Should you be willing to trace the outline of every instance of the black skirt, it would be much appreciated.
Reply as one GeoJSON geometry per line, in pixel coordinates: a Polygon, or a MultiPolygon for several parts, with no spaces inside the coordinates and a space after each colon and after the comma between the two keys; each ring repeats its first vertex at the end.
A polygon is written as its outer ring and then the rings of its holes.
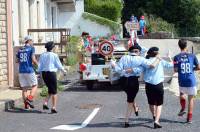
{"type": "Polygon", "coordinates": [[[56,72],[43,71],[42,74],[43,79],[45,83],[48,88],[48,93],[50,94],[54,94],[52,95],[57,94],[57,81],[56,72]]]}
{"type": "Polygon", "coordinates": [[[139,90],[139,86],[138,77],[134,76],[130,76],[132,77],[121,77],[120,79],[120,83],[121,87],[125,92],[127,95],[127,102],[132,103],[134,101],[137,94],[139,90]]]}
{"type": "Polygon", "coordinates": [[[145,84],[147,98],[148,100],[148,102],[150,105],[154,105],[159,106],[163,104],[164,97],[164,93],[163,84],[162,82],[160,83],[156,85],[155,85],[148,83],[145,84]]]}

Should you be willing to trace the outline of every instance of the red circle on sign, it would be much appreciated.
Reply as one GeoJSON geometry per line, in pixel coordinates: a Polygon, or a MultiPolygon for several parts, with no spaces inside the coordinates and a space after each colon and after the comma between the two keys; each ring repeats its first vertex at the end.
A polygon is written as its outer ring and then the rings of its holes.
{"type": "Polygon", "coordinates": [[[102,55],[106,56],[111,55],[114,49],[112,44],[108,41],[103,41],[99,46],[99,51],[102,55]]]}

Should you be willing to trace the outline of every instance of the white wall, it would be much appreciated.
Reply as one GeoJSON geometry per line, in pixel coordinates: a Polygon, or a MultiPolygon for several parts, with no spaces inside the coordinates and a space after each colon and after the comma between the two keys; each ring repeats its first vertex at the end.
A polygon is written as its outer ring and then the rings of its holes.
{"type": "MultiPolygon", "coordinates": [[[[88,32],[93,36],[106,36],[110,31],[109,27],[103,26],[89,20],[85,20],[82,18],[82,14],[84,11],[84,0],[79,0],[74,3],[75,5],[75,13],[72,9],[70,13],[69,10],[64,11],[60,9],[56,2],[52,2],[51,0],[12,0],[13,4],[13,36],[14,44],[15,46],[19,45],[19,41],[24,39],[24,38],[27,34],[27,29],[32,28],[70,28],[71,30],[71,35],[80,35],[84,31],[88,32]],[[52,8],[53,6],[55,10],[53,19],[54,23],[54,25],[52,25],[52,8]],[[39,3],[36,2],[38,1],[39,3]],[[36,12],[38,11],[39,13],[36,12]]],[[[57,41],[59,41],[59,34],[57,33],[33,33],[35,34],[30,34],[35,37],[34,38],[35,42],[39,40],[36,40],[39,38],[44,42],[52,40],[57,41]]],[[[74,7],[69,8],[70,9],[74,7]]]]}
{"type": "Polygon", "coordinates": [[[12,2],[12,21],[15,22],[11,24],[13,24],[12,27],[13,43],[16,47],[17,46],[19,45],[19,19],[18,12],[19,14],[18,9],[18,4],[19,6],[18,1],[19,0],[15,0],[13,1],[12,2]]]}
{"type": "Polygon", "coordinates": [[[55,29],[58,25],[58,18],[57,17],[59,12],[58,11],[58,7],[56,3],[55,2],[51,2],[51,0],[45,0],[45,4],[44,2],[45,6],[44,5],[45,13],[45,18],[46,28],[50,28],[55,27],[55,29]],[[54,24],[53,26],[52,24],[52,7],[55,9],[54,15],[56,16],[53,16],[55,18],[53,18],[55,23],[54,24]]]}
{"type": "Polygon", "coordinates": [[[29,18],[30,28],[38,28],[38,22],[37,24],[38,20],[37,22],[38,16],[37,10],[38,12],[37,5],[37,1],[35,0],[31,0],[33,1],[29,1],[29,12],[30,10],[29,14],[29,18]]]}
{"type": "Polygon", "coordinates": [[[109,27],[104,25],[101,25],[95,22],[93,22],[89,20],[87,20],[81,17],[79,20],[79,21],[72,29],[72,30],[71,34],[74,35],[82,35],[80,34],[84,31],[87,32],[92,36],[98,36],[102,37],[103,36],[107,36],[109,33],[111,36],[111,31],[109,27]]]}
{"type": "MultiPolygon", "coordinates": [[[[45,13],[44,4],[44,0],[31,0],[33,1],[27,0],[12,0],[12,19],[13,36],[13,40],[14,46],[18,46],[23,43],[23,40],[24,38],[27,34],[27,29],[32,28],[46,28],[45,23],[45,13]],[[40,3],[37,3],[38,2],[40,3]]],[[[34,36],[35,41],[37,41],[38,36],[36,33],[31,35],[34,36]]],[[[42,33],[40,33],[39,37],[44,38],[44,34],[42,33]]]]}
{"type": "MultiPolygon", "coordinates": [[[[19,11],[18,9],[19,13],[19,36],[18,36],[20,40],[24,40],[23,39],[27,34],[27,30],[30,26],[29,19],[29,0],[19,0],[19,11]]],[[[15,26],[15,22],[13,20],[13,26],[15,26]]],[[[16,0],[12,0],[14,1],[16,0]]]]}
{"type": "Polygon", "coordinates": [[[79,19],[82,15],[82,14],[84,11],[84,1],[82,0],[76,1],[76,7],[75,12],[59,12],[59,27],[62,28],[70,28],[72,29],[77,23],[79,19]]]}
{"type": "Polygon", "coordinates": [[[80,1],[76,1],[76,11],[74,12],[59,12],[59,27],[62,28],[70,28],[71,30],[71,35],[81,35],[82,32],[85,31],[90,33],[90,35],[95,36],[106,36],[106,35],[111,33],[110,29],[109,27],[98,24],[89,20],[86,20],[82,18],[82,14],[84,11],[84,1],[82,0],[78,0],[80,1]]]}

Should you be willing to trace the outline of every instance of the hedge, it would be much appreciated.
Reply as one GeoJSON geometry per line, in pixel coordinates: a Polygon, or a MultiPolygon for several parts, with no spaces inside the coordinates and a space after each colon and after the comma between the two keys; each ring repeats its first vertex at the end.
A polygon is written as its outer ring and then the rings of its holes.
{"type": "Polygon", "coordinates": [[[172,33],[176,35],[177,33],[177,31],[175,29],[174,24],[169,23],[161,18],[160,17],[156,17],[152,15],[147,16],[145,15],[146,20],[147,24],[147,28],[148,32],[157,32],[161,31],[170,32],[174,32],[172,33]]]}
{"type": "Polygon", "coordinates": [[[85,11],[90,13],[95,14],[102,17],[109,19],[113,21],[117,21],[116,22],[120,20],[121,19],[122,3],[118,0],[85,0],[85,11]]]}
{"type": "Polygon", "coordinates": [[[122,28],[121,24],[118,23],[102,17],[89,13],[85,12],[82,14],[82,17],[85,19],[87,19],[97,23],[101,25],[104,25],[109,27],[113,35],[114,34],[120,34],[122,30],[122,28]]]}
{"type": "Polygon", "coordinates": [[[66,65],[71,66],[76,65],[78,61],[77,54],[78,48],[80,41],[80,37],[75,36],[71,36],[70,39],[70,43],[69,41],[66,47],[67,58],[66,59],[66,65]]]}

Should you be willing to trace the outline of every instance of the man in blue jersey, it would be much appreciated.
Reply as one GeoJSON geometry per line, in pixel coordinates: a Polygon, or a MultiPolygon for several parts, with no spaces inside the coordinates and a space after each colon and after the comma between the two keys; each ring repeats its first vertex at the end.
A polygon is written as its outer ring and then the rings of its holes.
{"type": "Polygon", "coordinates": [[[194,97],[197,93],[196,85],[196,81],[194,73],[194,70],[200,70],[200,66],[198,61],[195,55],[187,52],[187,41],[182,39],[180,40],[179,40],[178,44],[181,51],[181,53],[180,53],[174,57],[174,68],[175,72],[178,72],[179,87],[180,93],[180,99],[181,109],[178,115],[181,116],[185,114],[185,108],[186,104],[185,95],[186,93],[188,96],[188,107],[187,122],[190,123],[192,122],[192,115],[194,103],[194,97]]]}
{"type": "Polygon", "coordinates": [[[34,96],[35,98],[35,94],[37,90],[37,86],[38,82],[37,83],[37,78],[34,71],[33,64],[38,65],[37,61],[35,57],[35,48],[31,45],[33,44],[33,40],[32,40],[31,36],[26,36],[24,40],[25,40],[25,44],[22,48],[21,47],[17,53],[16,58],[17,56],[17,61],[19,64],[19,82],[22,89],[22,94],[24,102],[25,108],[25,109],[34,108],[33,101],[34,96]],[[28,92],[30,89],[30,93],[28,92]]]}

